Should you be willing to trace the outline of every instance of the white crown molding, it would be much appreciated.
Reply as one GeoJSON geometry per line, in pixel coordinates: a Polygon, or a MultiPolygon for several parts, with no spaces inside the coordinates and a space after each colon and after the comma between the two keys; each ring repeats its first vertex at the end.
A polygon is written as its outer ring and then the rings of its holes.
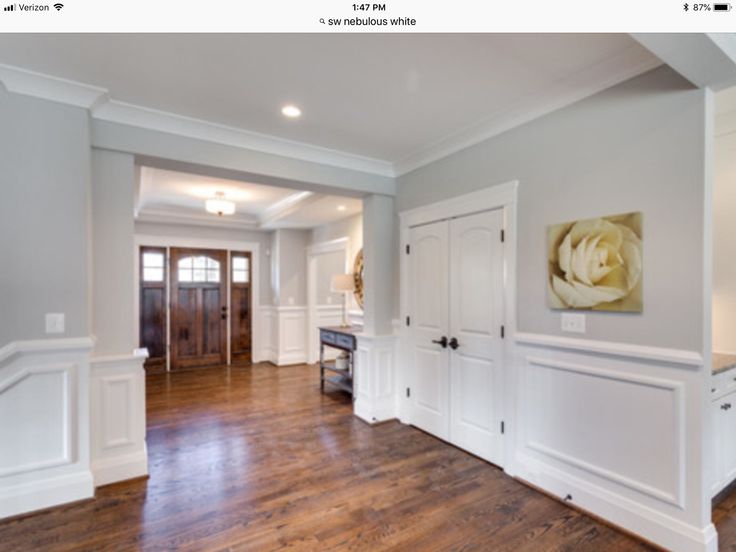
{"type": "Polygon", "coordinates": [[[93,119],[157,131],[309,162],[387,177],[399,176],[573,103],[658,66],[661,61],[637,45],[630,47],[610,58],[580,71],[537,94],[521,99],[513,106],[499,111],[479,122],[424,147],[397,162],[382,160],[308,144],[113,100],[106,89],[18,68],[0,64],[0,81],[9,92],[18,93],[85,108],[89,110],[93,119]]]}
{"type": "Polygon", "coordinates": [[[395,176],[402,175],[459,151],[474,145],[583,99],[654,68],[662,64],[660,60],[637,45],[633,45],[618,54],[604,61],[588,67],[564,79],[536,94],[521,99],[512,107],[501,110],[480,122],[450,135],[434,143],[424,147],[393,164],[395,176]]]}
{"type": "Polygon", "coordinates": [[[89,109],[93,119],[138,127],[252,150],[346,169],[389,177],[395,176],[390,162],[277,137],[122,102],[111,99],[107,89],[7,65],[0,64],[0,81],[7,91],[89,109]]]}
{"type": "Polygon", "coordinates": [[[7,65],[0,64],[0,80],[8,92],[16,93],[75,106],[87,109],[91,109],[101,102],[108,101],[108,91],[103,88],[84,84],[7,65]]]}
{"type": "Polygon", "coordinates": [[[298,211],[302,208],[326,196],[307,191],[302,191],[290,195],[270,206],[259,216],[259,227],[266,229],[272,228],[275,223],[292,214],[298,211]]]}
{"type": "Polygon", "coordinates": [[[618,357],[641,359],[698,368],[704,365],[703,356],[697,351],[675,349],[632,344],[565,337],[543,334],[516,332],[514,336],[515,343],[520,344],[578,351],[588,353],[603,354],[618,357]]]}
{"type": "Polygon", "coordinates": [[[198,139],[230,146],[245,148],[265,153],[389,177],[394,175],[393,168],[390,162],[290,140],[162,111],[112,100],[97,105],[92,111],[92,117],[97,120],[127,125],[198,139]]]}

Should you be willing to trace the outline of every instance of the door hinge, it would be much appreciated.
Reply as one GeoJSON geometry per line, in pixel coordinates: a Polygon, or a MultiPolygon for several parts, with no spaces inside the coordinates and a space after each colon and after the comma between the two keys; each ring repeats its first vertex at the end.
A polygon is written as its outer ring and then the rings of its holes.
{"type": "Polygon", "coordinates": [[[406,326],[410,326],[410,316],[406,316],[406,326]]]}
{"type": "Polygon", "coordinates": [[[505,432],[505,422],[503,421],[501,421],[501,434],[504,434],[505,432]]]}
{"type": "Polygon", "coordinates": [[[410,244],[407,244],[405,247],[406,254],[409,255],[410,253],[410,244]]]}
{"type": "Polygon", "coordinates": [[[503,339],[505,336],[505,326],[502,325],[500,329],[500,337],[503,339]]]}
{"type": "Polygon", "coordinates": [[[410,389],[408,386],[406,389],[406,397],[409,398],[410,396],[410,389]]]}
{"type": "Polygon", "coordinates": [[[500,233],[500,238],[501,242],[505,242],[505,231],[503,228],[500,233]]]}

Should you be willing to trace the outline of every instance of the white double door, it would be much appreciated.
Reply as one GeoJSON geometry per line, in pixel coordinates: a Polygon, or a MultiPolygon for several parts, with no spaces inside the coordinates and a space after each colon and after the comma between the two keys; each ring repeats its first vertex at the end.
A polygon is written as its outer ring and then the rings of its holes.
{"type": "Polygon", "coordinates": [[[411,377],[409,393],[412,424],[440,438],[498,465],[502,464],[501,427],[503,376],[503,346],[502,335],[504,288],[502,228],[503,214],[500,209],[414,227],[410,231],[409,268],[409,330],[411,377]]]}

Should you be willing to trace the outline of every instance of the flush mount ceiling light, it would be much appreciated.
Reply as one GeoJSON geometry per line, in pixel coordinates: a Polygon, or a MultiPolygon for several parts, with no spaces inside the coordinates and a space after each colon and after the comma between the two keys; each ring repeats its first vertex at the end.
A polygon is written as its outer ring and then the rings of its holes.
{"type": "Polygon", "coordinates": [[[289,118],[296,118],[301,115],[301,111],[298,107],[294,105],[289,104],[282,107],[281,111],[283,115],[289,118]]]}
{"type": "Polygon", "coordinates": [[[227,215],[231,215],[235,213],[235,203],[225,199],[225,193],[219,191],[215,193],[215,197],[205,201],[205,206],[207,211],[220,216],[227,215]]]}
{"type": "Polygon", "coordinates": [[[337,208],[338,211],[344,211],[346,210],[346,206],[344,205],[338,205],[337,208]]]}

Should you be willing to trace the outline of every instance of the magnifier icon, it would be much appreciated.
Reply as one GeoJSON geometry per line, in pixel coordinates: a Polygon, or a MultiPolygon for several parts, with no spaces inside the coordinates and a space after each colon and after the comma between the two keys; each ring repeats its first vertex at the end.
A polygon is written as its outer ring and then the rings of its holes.
{"type": "Polygon", "coordinates": [[[319,21],[321,24],[325,24],[325,20],[324,18],[320,18],[319,21]]]}

